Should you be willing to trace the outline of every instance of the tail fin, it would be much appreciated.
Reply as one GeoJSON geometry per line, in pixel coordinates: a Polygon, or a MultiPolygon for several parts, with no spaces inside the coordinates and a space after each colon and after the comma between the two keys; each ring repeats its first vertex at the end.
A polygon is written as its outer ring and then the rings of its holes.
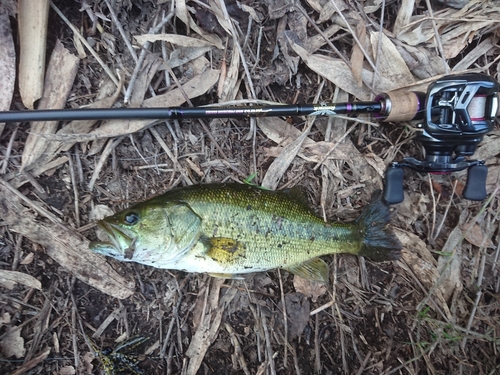
{"type": "Polygon", "coordinates": [[[364,239],[358,254],[375,261],[394,260],[399,258],[402,246],[389,224],[390,220],[390,213],[389,206],[382,200],[382,192],[379,190],[373,194],[371,202],[364,210],[356,221],[360,233],[364,239]]]}

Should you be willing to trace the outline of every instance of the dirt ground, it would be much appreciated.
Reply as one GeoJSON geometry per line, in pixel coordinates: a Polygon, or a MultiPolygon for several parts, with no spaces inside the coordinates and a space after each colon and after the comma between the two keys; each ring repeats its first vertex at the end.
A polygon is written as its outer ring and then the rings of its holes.
{"type": "MultiPolygon", "coordinates": [[[[361,257],[338,254],[323,257],[331,269],[328,285],[311,282],[279,269],[234,280],[158,269],[134,263],[121,262],[92,253],[87,244],[97,238],[95,220],[178,186],[206,183],[241,182],[253,175],[252,182],[273,189],[304,186],[309,202],[319,216],[344,223],[355,219],[382,183],[386,166],[407,156],[422,158],[422,148],[414,140],[416,122],[385,123],[367,115],[352,117],[282,117],[231,119],[70,121],[0,125],[0,374],[420,374],[500,374],[500,243],[499,218],[500,132],[497,127],[486,135],[472,158],[485,160],[488,167],[487,200],[475,203],[462,197],[467,172],[431,175],[405,171],[405,202],[392,206],[392,224],[403,246],[401,260],[375,263],[361,257]]],[[[3,44],[2,110],[25,110],[34,102],[34,108],[139,107],[324,103],[374,100],[376,94],[398,89],[420,91],[445,74],[473,71],[499,79],[500,6],[494,1],[267,0],[263,1],[59,0],[49,9],[47,37],[21,42],[24,29],[35,25],[39,13],[22,24],[14,0],[0,4],[2,35],[13,44],[3,44]],[[20,72],[21,50],[46,50],[42,99],[28,100],[36,80],[20,72]],[[16,80],[8,79],[9,65],[16,80]]]]}

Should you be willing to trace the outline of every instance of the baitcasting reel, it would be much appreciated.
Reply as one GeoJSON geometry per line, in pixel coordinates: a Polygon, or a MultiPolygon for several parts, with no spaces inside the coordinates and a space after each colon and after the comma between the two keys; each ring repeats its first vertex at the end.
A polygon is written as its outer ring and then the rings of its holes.
{"type": "MultiPolygon", "coordinates": [[[[402,202],[404,198],[403,187],[404,168],[410,168],[419,172],[430,173],[448,173],[468,169],[467,180],[463,195],[468,200],[482,200],[486,198],[486,187],[487,167],[482,160],[469,160],[465,158],[473,154],[486,133],[490,132],[494,126],[494,119],[497,114],[499,98],[498,99],[499,84],[487,75],[470,73],[462,75],[445,77],[435,82],[429,86],[425,100],[423,121],[418,126],[418,133],[416,140],[422,144],[425,152],[425,160],[419,160],[409,157],[404,158],[402,162],[393,162],[386,171],[385,178],[384,197],[387,202],[391,204],[402,202]]],[[[418,98],[422,98],[421,93],[414,93],[418,98]]]]}

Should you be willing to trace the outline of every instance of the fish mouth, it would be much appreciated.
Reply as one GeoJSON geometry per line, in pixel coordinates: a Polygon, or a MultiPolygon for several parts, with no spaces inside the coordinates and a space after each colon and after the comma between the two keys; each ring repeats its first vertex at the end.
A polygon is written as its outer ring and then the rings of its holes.
{"type": "Polygon", "coordinates": [[[108,236],[111,242],[97,242],[93,247],[94,250],[104,255],[112,256],[117,259],[128,260],[132,258],[135,250],[135,243],[137,239],[133,232],[127,230],[115,224],[102,221],[97,223],[98,227],[104,231],[108,236]]]}

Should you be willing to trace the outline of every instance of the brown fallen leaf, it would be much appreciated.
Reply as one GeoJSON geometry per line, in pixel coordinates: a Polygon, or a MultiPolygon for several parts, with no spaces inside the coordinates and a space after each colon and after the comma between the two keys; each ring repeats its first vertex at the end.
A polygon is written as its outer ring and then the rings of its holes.
{"type": "Polygon", "coordinates": [[[452,297],[454,293],[460,292],[463,288],[461,273],[461,266],[463,261],[463,257],[461,244],[464,237],[464,234],[461,228],[457,225],[449,235],[447,240],[441,251],[442,255],[439,256],[438,261],[437,270],[439,274],[438,284],[438,288],[442,291],[444,299],[447,301],[452,297]]]}
{"type": "MultiPolygon", "coordinates": [[[[288,335],[288,340],[290,341],[300,336],[304,330],[309,320],[310,310],[310,302],[302,293],[294,292],[286,294],[284,298],[286,307],[288,335]]],[[[277,321],[283,326],[283,314],[279,310],[277,317],[277,321]]],[[[280,302],[279,306],[282,311],[282,303],[280,302]]]]}
{"type": "Polygon", "coordinates": [[[318,298],[326,293],[327,289],[327,285],[306,279],[299,276],[295,275],[293,280],[293,284],[296,291],[297,292],[301,293],[305,296],[312,299],[313,302],[316,302],[318,298]]]}
{"type": "Polygon", "coordinates": [[[462,228],[464,232],[465,238],[468,242],[478,247],[484,247],[493,248],[495,247],[490,237],[488,237],[487,233],[482,229],[480,225],[476,224],[470,226],[470,224],[465,224],[463,228],[462,228]]]}
{"type": "Polygon", "coordinates": [[[72,375],[76,374],[76,371],[74,367],[72,366],[64,366],[59,370],[58,375],[72,375]]]}
{"type": "Polygon", "coordinates": [[[22,272],[5,270],[0,270],[0,285],[9,289],[13,289],[16,284],[21,284],[35,289],[42,290],[41,282],[32,276],[22,272]]]}
{"type": "Polygon", "coordinates": [[[0,347],[4,356],[8,358],[13,356],[18,359],[24,357],[26,350],[24,344],[24,339],[20,336],[21,331],[21,327],[15,326],[7,327],[6,331],[2,338],[0,342],[0,347]]]}

